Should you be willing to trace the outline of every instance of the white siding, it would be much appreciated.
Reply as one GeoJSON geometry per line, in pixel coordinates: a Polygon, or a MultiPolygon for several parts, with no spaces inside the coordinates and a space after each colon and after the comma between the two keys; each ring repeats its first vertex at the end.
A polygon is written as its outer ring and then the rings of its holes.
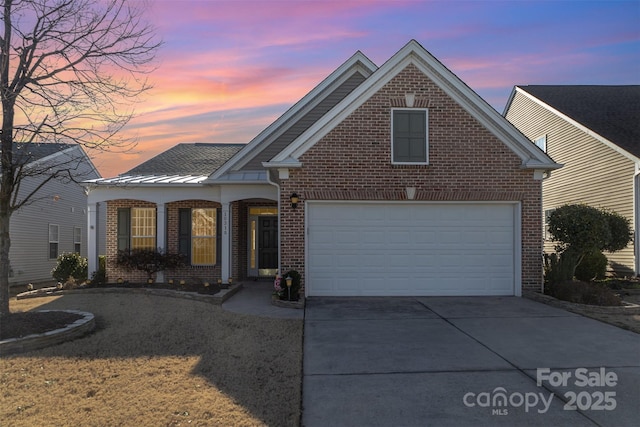
{"type": "MultiPolygon", "coordinates": [[[[65,183],[53,180],[48,183],[38,192],[34,202],[25,206],[14,213],[11,220],[11,235],[12,243],[10,253],[10,257],[12,273],[10,279],[10,284],[22,284],[26,283],[52,280],[51,271],[55,266],[57,260],[49,258],[48,224],[59,224],[59,244],[58,253],[74,252],[74,228],[79,226],[82,230],[82,238],[81,255],[87,256],[86,240],[87,234],[87,197],[82,187],[75,182],[65,183]]],[[[36,187],[45,177],[35,177],[24,180],[21,185],[20,195],[26,195],[36,187]]],[[[100,177],[93,170],[89,163],[83,163],[77,171],[80,180],[100,177]]]]}
{"type": "MultiPolygon", "coordinates": [[[[556,162],[564,164],[563,168],[552,173],[551,177],[543,182],[543,210],[553,209],[564,204],[583,203],[596,207],[610,209],[627,218],[634,228],[634,201],[633,185],[635,169],[634,162],[572,124],[518,92],[515,96],[506,117],[511,122],[531,140],[547,134],[547,152],[556,162]]],[[[626,249],[612,254],[605,253],[613,268],[621,273],[630,274],[634,272],[634,250],[632,242],[626,249]]],[[[546,242],[544,251],[553,251],[553,242],[546,242]]]]}

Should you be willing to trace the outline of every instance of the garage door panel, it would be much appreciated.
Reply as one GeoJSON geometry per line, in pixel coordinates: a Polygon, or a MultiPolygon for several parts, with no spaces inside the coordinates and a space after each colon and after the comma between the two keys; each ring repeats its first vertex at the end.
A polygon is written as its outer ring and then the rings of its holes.
{"type": "Polygon", "coordinates": [[[308,244],[306,286],[309,295],[513,295],[515,278],[514,253],[514,204],[491,204],[473,203],[463,204],[395,203],[311,203],[307,205],[308,244]]]}

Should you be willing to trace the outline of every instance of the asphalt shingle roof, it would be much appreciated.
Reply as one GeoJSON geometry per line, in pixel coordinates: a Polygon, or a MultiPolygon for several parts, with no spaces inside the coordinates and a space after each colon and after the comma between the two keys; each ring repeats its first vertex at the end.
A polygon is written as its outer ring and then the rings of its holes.
{"type": "Polygon", "coordinates": [[[122,175],[202,175],[208,176],[220,167],[246,144],[239,144],[197,143],[188,144],[179,144],[126,172],[122,175]]]}
{"type": "Polygon", "coordinates": [[[18,161],[23,164],[32,162],[46,157],[74,146],[73,144],[55,143],[13,143],[13,153],[14,161],[18,161]]]}
{"type": "Polygon", "coordinates": [[[529,85],[519,87],[551,107],[557,110],[634,155],[640,158],[640,85],[610,86],[588,85],[529,85]]]}

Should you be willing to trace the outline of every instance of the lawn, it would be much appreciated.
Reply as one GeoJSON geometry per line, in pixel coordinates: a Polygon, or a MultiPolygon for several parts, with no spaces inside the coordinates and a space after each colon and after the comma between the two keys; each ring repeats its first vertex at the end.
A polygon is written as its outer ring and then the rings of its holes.
{"type": "Polygon", "coordinates": [[[36,309],[79,309],[96,314],[97,328],[94,333],[77,340],[34,352],[0,358],[1,425],[21,426],[80,425],[86,426],[127,425],[172,426],[184,425],[209,426],[297,426],[300,419],[302,346],[303,322],[299,320],[268,319],[226,312],[219,307],[199,302],[157,296],[105,294],[73,295],[12,301],[12,312],[36,309]]]}

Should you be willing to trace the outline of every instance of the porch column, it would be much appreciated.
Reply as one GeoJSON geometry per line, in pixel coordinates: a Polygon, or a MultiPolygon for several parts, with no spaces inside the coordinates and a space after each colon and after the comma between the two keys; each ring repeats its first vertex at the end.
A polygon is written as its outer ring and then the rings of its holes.
{"type": "Polygon", "coordinates": [[[230,203],[226,202],[222,204],[222,221],[221,228],[222,232],[221,241],[221,278],[224,283],[228,283],[228,279],[231,271],[230,264],[231,259],[230,254],[231,227],[230,214],[230,203]]]}
{"type": "MultiPolygon", "coordinates": [[[[166,242],[166,230],[167,228],[165,203],[156,203],[157,210],[156,214],[157,220],[156,229],[157,227],[156,236],[156,246],[162,250],[165,254],[167,249],[166,242]]],[[[156,283],[164,283],[164,273],[165,272],[161,271],[156,273],[156,283]]]]}
{"type": "Polygon", "coordinates": [[[87,232],[87,250],[88,272],[88,277],[91,278],[93,273],[98,270],[97,235],[98,231],[97,216],[98,203],[88,203],[87,216],[88,223],[87,232]]]}

